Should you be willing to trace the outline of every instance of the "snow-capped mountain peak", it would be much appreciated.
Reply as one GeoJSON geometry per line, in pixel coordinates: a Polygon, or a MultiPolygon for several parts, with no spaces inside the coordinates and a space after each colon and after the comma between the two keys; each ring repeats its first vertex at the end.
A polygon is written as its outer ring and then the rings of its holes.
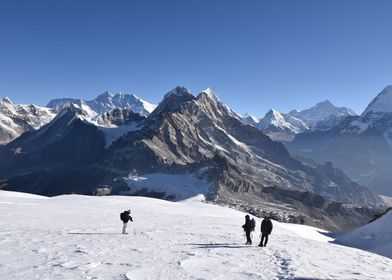
{"type": "Polygon", "coordinates": [[[214,91],[210,88],[208,86],[208,88],[202,91],[202,93],[206,94],[209,97],[218,101],[219,101],[219,99],[216,95],[214,91]]]}
{"type": "Polygon", "coordinates": [[[50,121],[55,115],[55,111],[51,109],[40,107],[30,104],[25,105],[19,104],[13,104],[8,97],[3,97],[5,98],[0,99],[0,144],[4,144],[8,143],[18,137],[25,132],[40,128],[42,126],[50,121]]]}
{"type": "Polygon", "coordinates": [[[176,87],[165,94],[164,99],[165,99],[171,96],[187,96],[192,95],[190,91],[185,87],[179,86],[176,87]]]}
{"type": "MultiPolygon", "coordinates": [[[[215,93],[211,88],[208,88],[204,90],[197,96],[197,99],[201,99],[203,96],[210,100],[211,101],[215,104],[220,103],[220,101],[216,94],[215,93]]],[[[227,106],[228,110],[232,110],[227,106]]]]}
{"type": "Polygon", "coordinates": [[[107,102],[111,102],[113,96],[109,91],[105,91],[105,92],[101,94],[97,97],[94,99],[98,102],[102,102],[103,103],[107,102]]]}
{"type": "Polygon", "coordinates": [[[155,109],[158,106],[154,104],[152,104],[133,94],[130,95],[134,98],[134,100],[139,103],[140,103],[147,112],[152,113],[155,109]]]}
{"type": "Polygon", "coordinates": [[[363,133],[370,130],[375,130],[383,134],[386,140],[391,144],[391,126],[392,104],[392,86],[387,86],[372,100],[365,110],[358,119],[353,121],[345,131],[351,133],[363,133]]]}
{"type": "Polygon", "coordinates": [[[386,87],[372,100],[372,101],[365,110],[363,114],[361,115],[364,115],[370,113],[391,113],[392,111],[392,86],[390,85],[386,87]]]}
{"type": "Polygon", "coordinates": [[[345,107],[337,107],[332,104],[329,100],[325,100],[316,104],[316,105],[308,109],[300,111],[296,110],[292,110],[288,115],[303,120],[313,128],[316,128],[319,123],[323,123],[327,122],[331,119],[335,119],[337,121],[342,118],[349,116],[354,116],[357,114],[350,109],[345,107]]]}
{"type": "Polygon", "coordinates": [[[336,107],[328,100],[323,100],[325,101],[322,101],[316,104],[315,106],[319,108],[325,108],[332,109],[336,107]]]}
{"type": "Polygon", "coordinates": [[[11,100],[9,99],[11,98],[5,97],[1,99],[3,100],[0,101],[2,101],[9,104],[13,104],[11,100]]]}
{"type": "Polygon", "coordinates": [[[183,103],[190,101],[195,99],[195,98],[190,92],[187,88],[178,86],[177,87],[171,90],[167,93],[165,95],[163,99],[151,114],[150,117],[155,117],[165,112],[173,112],[178,110],[183,103]]]}
{"type": "Polygon", "coordinates": [[[260,122],[258,126],[263,132],[270,136],[272,140],[289,141],[293,139],[294,135],[305,131],[309,129],[309,125],[305,122],[288,114],[284,114],[274,109],[270,109],[264,117],[260,122]]]}
{"type": "Polygon", "coordinates": [[[244,123],[253,125],[258,124],[261,120],[261,118],[256,117],[248,113],[244,113],[246,114],[241,115],[241,118],[244,123]]]}
{"type": "Polygon", "coordinates": [[[270,109],[263,118],[260,123],[260,129],[265,130],[272,125],[272,126],[281,128],[286,127],[287,127],[287,125],[284,117],[283,114],[274,109],[270,109]]]}
{"type": "Polygon", "coordinates": [[[133,111],[145,116],[149,115],[156,107],[156,105],[147,102],[132,94],[125,94],[121,92],[114,95],[107,91],[92,100],[87,100],[71,98],[66,98],[54,99],[49,102],[47,107],[52,108],[61,108],[62,105],[72,103],[77,104],[87,111],[91,111],[93,115],[98,116],[103,114],[116,108],[123,108],[121,109],[131,108],[133,111]]]}

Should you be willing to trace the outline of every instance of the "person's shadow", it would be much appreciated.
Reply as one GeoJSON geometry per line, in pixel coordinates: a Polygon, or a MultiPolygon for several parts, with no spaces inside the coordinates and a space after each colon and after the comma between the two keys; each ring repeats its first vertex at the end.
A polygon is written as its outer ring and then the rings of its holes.
{"type": "Polygon", "coordinates": [[[246,245],[242,245],[237,243],[192,243],[188,245],[194,246],[197,248],[205,249],[216,248],[247,248],[250,246],[246,245]]]}
{"type": "Polygon", "coordinates": [[[104,232],[69,232],[66,234],[75,235],[118,235],[122,233],[120,233],[104,232]]]}

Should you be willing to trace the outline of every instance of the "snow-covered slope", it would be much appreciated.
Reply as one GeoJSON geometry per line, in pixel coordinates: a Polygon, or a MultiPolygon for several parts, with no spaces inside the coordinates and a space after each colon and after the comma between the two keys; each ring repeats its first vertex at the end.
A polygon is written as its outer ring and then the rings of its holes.
{"type": "Polygon", "coordinates": [[[105,92],[93,100],[84,100],[80,99],[68,98],[53,99],[48,103],[47,107],[52,108],[56,108],[65,104],[73,103],[78,105],[84,110],[94,112],[96,116],[103,114],[116,108],[130,108],[134,111],[144,116],[148,115],[155,109],[156,105],[151,104],[144,100],[132,94],[128,94],[118,93],[114,95],[109,92],[105,92]]]}
{"type": "Polygon", "coordinates": [[[392,258],[392,211],[389,211],[384,215],[380,218],[368,224],[361,227],[345,233],[338,234],[335,241],[336,243],[354,247],[359,248],[370,251],[392,258]]]}
{"type": "MultiPolygon", "coordinates": [[[[246,246],[242,226],[245,213],[224,207],[204,203],[194,199],[177,202],[171,202],[141,197],[92,197],[72,195],[50,198],[0,191],[0,279],[36,280],[49,279],[224,279],[388,279],[392,274],[392,260],[366,251],[330,243],[332,239],[322,234],[323,231],[312,227],[274,222],[274,227],[268,246],[264,248],[257,247],[259,236],[258,232],[253,234],[254,246],[246,246]],[[128,235],[120,234],[122,226],[119,215],[121,211],[131,208],[134,222],[129,224],[128,235]]],[[[258,230],[260,226],[260,219],[256,219],[258,230]]]]}
{"type": "Polygon", "coordinates": [[[233,117],[239,120],[243,123],[247,125],[251,125],[257,127],[261,120],[262,119],[251,115],[247,113],[243,114],[242,115],[236,112],[227,106],[228,111],[231,117],[233,117]]]}
{"type": "Polygon", "coordinates": [[[375,113],[392,113],[392,86],[386,86],[381,93],[378,94],[368,106],[363,113],[363,115],[370,113],[370,112],[375,113]]]}
{"type": "MultiPolygon", "coordinates": [[[[210,89],[194,97],[186,88],[178,87],[169,92],[155,110],[141,122],[127,123],[134,119],[124,110],[118,110],[102,116],[101,121],[109,126],[105,128],[94,126],[79,117],[85,113],[78,107],[72,106],[48,125],[17,140],[0,149],[0,168],[1,188],[47,195],[57,195],[70,193],[89,194],[100,192],[102,188],[116,195],[129,190],[129,176],[146,177],[156,174],[171,174],[193,175],[208,182],[213,188],[208,198],[220,202],[254,209],[253,213],[272,211],[284,221],[303,223],[331,229],[347,229],[362,223],[372,215],[371,210],[364,210],[360,207],[378,208],[383,206],[382,200],[364,188],[351,182],[344,174],[335,172],[333,168],[311,168],[292,158],[282,144],[274,142],[254,127],[243,124],[231,116],[227,108],[210,89]],[[350,224],[343,221],[349,217],[350,224]],[[328,196],[328,200],[320,196],[328,196]]],[[[164,192],[141,184],[133,185],[137,192],[156,197],[177,197],[178,193],[164,192]]]]}
{"type": "MultiPolygon", "coordinates": [[[[314,129],[321,124],[321,125],[326,122],[329,123],[331,122],[331,119],[337,122],[342,119],[348,116],[353,116],[357,114],[350,109],[345,107],[335,107],[330,101],[326,100],[317,104],[311,108],[300,111],[293,110],[287,114],[289,115],[298,118],[304,121],[308,124],[314,129]]],[[[329,124],[333,126],[333,123],[329,124]]]]}
{"type": "Polygon", "coordinates": [[[261,120],[261,118],[256,117],[247,113],[240,115],[239,119],[244,123],[250,125],[256,126],[261,120]]]}
{"type": "Polygon", "coordinates": [[[42,107],[36,106],[31,104],[29,105],[13,104],[9,98],[5,97],[6,98],[0,99],[0,144],[5,144],[13,140],[21,135],[22,133],[36,129],[37,129],[44,125],[54,118],[55,114],[54,110],[42,107]]]}

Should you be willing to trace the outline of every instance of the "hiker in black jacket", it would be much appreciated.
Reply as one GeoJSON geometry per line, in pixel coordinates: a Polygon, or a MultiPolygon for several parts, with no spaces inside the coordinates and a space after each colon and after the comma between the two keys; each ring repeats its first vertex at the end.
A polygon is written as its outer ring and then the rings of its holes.
{"type": "Polygon", "coordinates": [[[131,211],[129,210],[122,212],[120,216],[121,220],[123,221],[123,225],[122,234],[127,234],[126,230],[127,228],[128,222],[131,221],[133,222],[133,220],[131,216],[130,215],[131,211]]]}
{"type": "Polygon", "coordinates": [[[245,218],[245,223],[242,227],[244,230],[246,234],[246,238],[247,240],[246,245],[251,245],[252,243],[251,237],[250,236],[251,230],[252,224],[251,226],[251,221],[249,215],[246,215],[245,218]]]}
{"type": "Polygon", "coordinates": [[[266,247],[268,241],[268,237],[271,233],[273,228],[272,222],[269,217],[265,217],[262,222],[261,225],[261,231],[262,235],[261,240],[259,246],[262,247],[266,247]]]}

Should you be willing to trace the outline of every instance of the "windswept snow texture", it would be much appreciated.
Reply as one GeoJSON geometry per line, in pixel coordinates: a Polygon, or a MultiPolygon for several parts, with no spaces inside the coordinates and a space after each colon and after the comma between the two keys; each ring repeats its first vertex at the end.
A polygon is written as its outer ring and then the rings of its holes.
{"type": "MultiPolygon", "coordinates": [[[[329,243],[331,239],[320,233],[318,229],[306,226],[279,223],[274,221],[274,229],[270,237],[269,246],[265,248],[243,245],[245,241],[241,227],[244,221],[244,213],[232,209],[204,203],[192,199],[179,202],[171,202],[141,197],[110,196],[106,197],[93,197],[72,195],[47,198],[0,191],[0,279],[36,280],[51,279],[226,279],[390,279],[392,274],[392,259],[357,249],[329,243]],[[129,235],[120,234],[122,226],[119,215],[123,210],[131,208],[134,221],[128,228],[129,235]]],[[[255,244],[260,240],[257,232],[253,239],[255,244]]],[[[260,229],[260,219],[256,219],[257,223],[256,229],[260,229]]]]}
{"type": "Polygon", "coordinates": [[[389,212],[373,222],[351,231],[337,235],[335,242],[337,243],[370,251],[392,258],[392,211],[389,212]]]}
{"type": "Polygon", "coordinates": [[[130,189],[128,193],[133,194],[149,192],[153,192],[158,194],[162,194],[164,198],[170,199],[178,201],[199,195],[207,195],[211,189],[211,184],[192,175],[180,174],[171,174],[155,173],[141,176],[129,176],[123,179],[127,182],[130,189]]]}

